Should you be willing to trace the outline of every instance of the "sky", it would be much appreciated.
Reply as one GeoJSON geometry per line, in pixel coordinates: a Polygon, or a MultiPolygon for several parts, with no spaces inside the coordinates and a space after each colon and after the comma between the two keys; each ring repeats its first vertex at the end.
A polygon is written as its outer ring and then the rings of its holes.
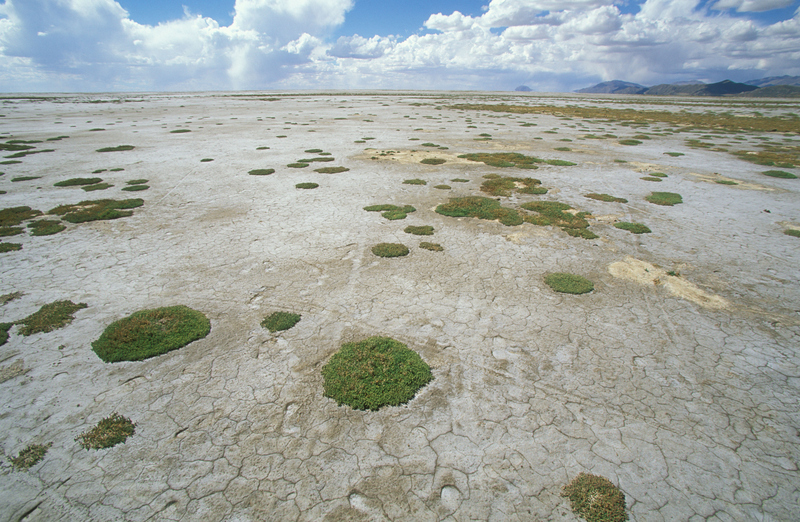
{"type": "Polygon", "coordinates": [[[745,81],[769,76],[800,75],[800,0],[61,0],[59,0],[0,0],[0,92],[138,92],[300,89],[403,89],[511,91],[522,84],[541,92],[565,92],[616,79],[648,85],[694,80],[713,82],[724,80],[745,81]]]}

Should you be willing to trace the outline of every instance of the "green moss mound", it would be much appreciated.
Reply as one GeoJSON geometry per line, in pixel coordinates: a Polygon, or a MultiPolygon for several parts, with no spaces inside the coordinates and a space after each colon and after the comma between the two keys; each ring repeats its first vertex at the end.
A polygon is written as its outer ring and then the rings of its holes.
{"type": "Polygon", "coordinates": [[[31,235],[36,236],[42,236],[53,235],[66,229],[66,226],[57,220],[49,220],[43,219],[29,223],[27,227],[31,229],[31,235]]]}
{"type": "Polygon", "coordinates": [[[20,227],[0,227],[0,237],[8,237],[21,234],[24,232],[24,228],[20,227]]]}
{"type": "Polygon", "coordinates": [[[623,139],[618,142],[619,144],[624,145],[631,146],[635,146],[641,144],[642,142],[638,140],[632,139],[623,139]]]}
{"type": "Polygon", "coordinates": [[[324,395],[335,400],[340,405],[345,404],[359,410],[377,410],[385,406],[394,406],[404,404],[411,400],[420,389],[433,379],[430,368],[417,353],[398,341],[385,337],[372,337],[360,342],[343,344],[339,350],[322,369],[324,395]]]}
{"type": "Polygon", "coordinates": [[[428,242],[420,242],[419,247],[423,249],[431,251],[440,252],[444,250],[444,249],[440,244],[428,242]]]}
{"type": "Polygon", "coordinates": [[[666,206],[671,206],[682,203],[682,198],[679,194],[675,193],[667,192],[653,192],[645,198],[648,202],[659,205],[666,206]]]}
{"type": "Polygon", "coordinates": [[[565,232],[574,237],[581,237],[585,239],[594,239],[599,236],[588,230],[589,224],[585,217],[589,214],[585,212],[572,213],[567,211],[573,208],[569,205],[564,203],[551,201],[542,201],[540,202],[531,202],[521,205],[521,208],[538,213],[536,216],[525,216],[525,222],[541,226],[553,225],[562,228],[565,232]]]}
{"type": "Polygon", "coordinates": [[[626,511],[626,503],[624,494],[606,478],[581,472],[575,479],[563,488],[561,495],[569,498],[573,512],[583,518],[588,522],[623,522],[628,520],[628,515],[626,511]]]}
{"type": "Polygon", "coordinates": [[[614,223],[614,227],[620,229],[628,231],[635,234],[652,233],[650,228],[642,224],[638,223],[622,222],[614,223]]]}
{"type": "Polygon", "coordinates": [[[92,343],[92,349],[104,362],[137,361],[160,355],[187,345],[192,342],[206,337],[210,331],[210,321],[203,313],[182,305],[140,311],[109,325],[97,340],[92,343]]]}
{"type": "Polygon", "coordinates": [[[83,201],[75,205],[62,205],[48,211],[48,215],[60,215],[64,221],[72,223],[81,223],[98,220],[111,220],[130,216],[134,213],[125,209],[137,208],[144,204],[143,199],[129,199],[120,201],[111,199],[105,199],[101,200],[93,200],[83,201]]]}
{"type": "Polygon", "coordinates": [[[405,234],[406,233],[417,235],[433,235],[434,231],[434,226],[409,226],[404,229],[405,234]]]}
{"type": "Polygon", "coordinates": [[[87,303],[82,303],[76,304],[68,300],[63,300],[43,305],[38,311],[23,319],[15,323],[23,325],[19,330],[20,335],[27,336],[38,333],[45,333],[62,327],[72,322],[74,318],[73,314],[77,311],[81,309],[87,308],[87,303]]]}
{"type": "Polygon", "coordinates": [[[119,145],[121,146],[113,147],[107,147],[99,149],[97,149],[97,152],[106,153],[106,152],[129,151],[134,149],[135,147],[131,145],[119,145]]]}
{"type": "Polygon", "coordinates": [[[531,157],[518,153],[473,153],[457,156],[461,158],[467,159],[471,161],[480,162],[490,166],[504,168],[513,167],[527,169],[533,169],[537,168],[536,163],[544,163],[545,160],[535,157],[531,157]]]}
{"type": "Polygon", "coordinates": [[[45,444],[47,445],[33,444],[29,445],[18,454],[18,456],[9,459],[15,469],[20,470],[28,469],[41,461],[49,449],[52,445],[52,443],[45,444]]]}
{"type": "Polygon", "coordinates": [[[145,184],[150,180],[146,179],[133,179],[135,180],[130,180],[125,183],[128,185],[136,185],[145,184]]]}
{"type": "Polygon", "coordinates": [[[13,251],[18,251],[22,249],[22,245],[17,243],[12,243],[0,242],[0,253],[5,253],[13,251]]]}
{"type": "Polygon", "coordinates": [[[553,290],[560,293],[578,294],[582,294],[590,292],[594,289],[594,284],[589,280],[577,275],[566,273],[554,273],[546,276],[544,282],[553,290]]]}
{"type": "Polygon", "coordinates": [[[544,194],[548,192],[548,189],[541,187],[541,181],[537,179],[531,178],[503,177],[499,176],[490,178],[486,176],[487,180],[482,183],[480,190],[492,196],[499,196],[506,197],[515,192],[526,194],[544,194]]]}
{"type": "Polygon", "coordinates": [[[54,186],[59,187],[80,186],[85,185],[91,185],[96,184],[102,182],[101,178],[93,177],[95,178],[73,178],[66,180],[60,182],[54,183],[54,186]]]}
{"type": "Polygon", "coordinates": [[[371,250],[374,255],[388,258],[405,256],[409,254],[409,250],[405,245],[394,243],[380,243],[380,244],[373,246],[371,250]]]}
{"type": "Polygon", "coordinates": [[[334,174],[349,171],[349,168],[341,167],[326,167],[314,169],[315,172],[326,174],[334,174]]]}
{"type": "Polygon", "coordinates": [[[436,207],[435,212],[450,217],[474,217],[487,220],[498,220],[503,224],[507,226],[514,226],[522,224],[523,220],[522,216],[516,210],[508,208],[502,207],[499,202],[492,199],[479,196],[469,196],[460,198],[451,198],[449,202],[436,207]]]}
{"type": "Polygon", "coordinates": [[[309,163],[295,162],[293,163],[287,164],[287,167],[292,168],[304,168],[309,166],[309,163]]]}
{"type": "Polygon", "coordinates": [[[613,202],[626,203],[629,201],[626,199],[612,196],[608,194],[602,193],[603,194],[595,193],[585,194],[585,197],[588,198],[605,202],[613,202]]]}
{"type": "Polygon", "coordinates": [[[797,179],[797,176],[791,173],[783,171],[777,170],[769,170],[761,173],[764,175],[771,177],[783,179],[797,179]]]}
{"type": "Polygon", "coordinates": [[[644,177],[639,178],[646,181],[655,182],[661,182],[662,180],[661,178],[657,177],[648,176],[644,176],[644,177]]]}
{"type": "Polygon", "coordinates": [[[784,234],[795,237],[800,237],[800,230],[794,229],[786,229],[788,230],[784,230],[784,234]]]}
{"type": "Polygon", "coordinates": [[[446,163],[446,160],[439,158],[428,158],[421,160],[421,162],[420,163],[428,165],[440,165],[446,163]]]}
{"type": "Polygon", "coordinates": [[[576,163],[564,160],[552,159],[550,160],[546,160],[545,163],[549,165],[556,166],[573,166],[578,164],[576,163]]]}
{"type": "Polygon", "coordinates": [[[107,183],[99,183],[91,185],[83,186],[82,185],[81,189],[88,192],[91,191],[104,190],[114,186],[114,185],[107,183]]]}
{"type": "Polygon", "coordinates": [[[126,439],[135,433],[135,424],[130,419],[116,413],[114,413],[110,416],[103,419],[92,429],[79,435],[75,440],[85,449],[106,449],[125,442],[126,439]]]}
{"type": "Polygon", "coordinates": [[[288,312],[279,311],[273,313],[265,318],[261,323],[262,327],[266,328],[271,332],[287,330],[296,325],[301,320],[301,315],[288,312]]]}
{"type": "Polygon", "coordinates": [[[403,181],[403,184],[416,185],[426,185],[427,181],[420,179],[408,179],[403,181]]]}
{"type": "Polygon", "coordinates": [[[148,185],[138,184],[137,185],[133,185],[122,187],[121,191],[127,191],[131,192],[148,190],[150,188],[148,185]]]}
{"type": "Polygon", "coordinates": [[[381,205],[375,205],[364,207],[364,210],[372,212],[381,212],[383,217],[389,220],[393,220],[404,219],[408,213],[416,212],[416,208],[410,205],[406,205],[402,207],[390,204],[383,204],[381,205]]]}
{"type": "Polygon", "coordinates": [[[247,172],[249,173],[247,174],[260,176],[265,175],[270,175],[274,173],[276,169],[269,168],[271,169],[254,169],[247,172]]]}
{"type": "Polygon", "coordinates": [[[316,183],[308,182],[304,183],[300,183],[295,185],[296,188],[301,189],[314,189],[319,187],[320,186],[316,183]]]}
{"type": "Polygon", "coordinates": [[[42,215],[42,212],[38,210],[34,210],[27,206],[21,206],[17,207],[13,207],[0,210],[0,227],[7,227],[19,225],[24,221],[26,221],[38,216],[42,215]]]}
{"type": "Polygon", "coordinates": [[[169,132],[172,133],[187,133],[192,131],[189,129],[176,129],[169,132]]]}

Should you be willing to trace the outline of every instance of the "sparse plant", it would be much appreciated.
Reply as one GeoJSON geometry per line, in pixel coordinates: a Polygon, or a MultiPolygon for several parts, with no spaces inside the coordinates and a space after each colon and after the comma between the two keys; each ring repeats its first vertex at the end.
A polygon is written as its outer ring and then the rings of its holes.
{"type": "Polygon", "coordinates": [[[645,225],[638,223],[622,222],[618,222],[614,224],[615,229],[616,228],[628,231],[635,234],[652,233],[651,229],[645,225]]]}
{"type": "Polygon", "coordinates": [[[281,311],[276,311],[268,316],[261,322],[261,326],[268,329],[272,333],[289,329],[296,325],[301,320],[301,315],[293,313],[281,311]]]}
{"type": "Polygon", "coordinates": [[[672,157],[679,157],[685,155],[684,153],[674,152],[664,152],[665,155],[668,155],[672,157]]]}
{"type": "Polygon", "coordinates": [[[201,162],[211,162],[215,160],[212,158],[204,158],[199,161],[201,162]]]}
{"type": "Polygon", "coordinates": [[[427,226],[409,226],[404,229],[404,232],[411,234],[418,235],[433,235],[434,231],[434,227],[425,225],[427,226]]]}
{"type": "Polygon", "coordinates": [[[427,242],[421,242],[419,245],[420,248],[428,250],[437,252],[439,251],[443,251],[444,249],[440,244],[427,242]]]}
{"type": "Polygon", "coordinates": [[[796,229],[786,229],[788,230],[784,230],[784,234],[795,237],[800,237],[800,230],[796,229]]]}
{"type": "Polygon", "coordinates": [[[648,176],[644,176],[644,177],[639,178],[646,181],[655,182],[661,182],[662,180],[661,178],[657,177],[648,176]]]}
{"type": "Polygon", "coordinates": [[[81,189],[88,192],[91,191],[105,190],[111,187],[113,187],[113,185],[108,183],[97,183],[97,184],[82,186],[81,189]]]}
{"type": "Polygon", "coordinates": [[[320,186],[316,183],[308,182],[304,182],[306,183],[300,183],[295,185],[296,188],[301,189],[314,189],[320,186]]]}
{"type": "Polygon", "coordinates": [[[121,188],[122,191],[142,191],[146,190],[150,188],[148,185],[140,184],[135,184],[137,185],[132,185],[126,186],[121,188]]]}
{"type": "Polygon", "coordinates": [[[92,429],[79,435],[75,440],[85,449],[106,449],[125,442],[128,437],[132,436],[135,432],[135,424],[130,419],[113,412],[110,416],[103,419],[92,429]]]}
{"type": "Polygon", "coordinates": [[[144,179],[136,179],[125,182],[128,185],[132,185],[145,184],[150,180],[144,179]]]}
{"type": "Polygon", "coordinates": [[[473,153],[457,156],[461,158],[467,159],[471,161],[480,162],[490,166],[504,168],[513,167],[525,169],[534,169],[539,168],[534,164],[546,162],[540,158],[526,156],[519,153],[473,153]]]}
{"type": "Polygon", "coordinates": [[[17,243],[0,242],[0,253],[5,253],[14,251],[18,251],[22,249],[22,245],[17,243]]]}
{"type": "Polygon", "coordinates": [[[515,226],[523,223],[523,217],[516,210],[503,207],[495,200],[488,198],[477,196],[469,196],[460,198],[451,198],[449,202],[436,207],[435,212],[446,216],[455,217],[474,217],[487,220],[499,220],[503,225],[510,226],[515,226]]]}
{"type": "Polygon", "coordinates": [[[145,202],[141,199],[129,199],[120,201],[111,199],[104,199],[98,200],[83,201],[75,205],[61,205],[47,212],[51,215],[61,215],[63,220],[72,223],[80,223],[98,220],[108,220],[131,216],[132,212],[126,209],[138,208],[145,202]]]}
{"type": "Polygon", "coordinates": [[[405,256],[409,254],[409,250],[405,245],[394,243],[380,243],[380,244],[373,246],[371,250],[374,255],[381,257],[386,257],[388,258],[405,256]]]}
{"type": "Polygon", "coordinates": [[[762,172],[763,175],[776,178],[787,179],[797,179],[796,175],[785,171],[775,170],[770,170],[762,172]]]}
{"type": "Polygon", "coordinates": [[[625,495],[606,478],[582,472],[568,484],[564,486],[561,495],[569,498],[573,512],[583,518],[588,522],[623,522],[628,520],[626,509],[625,495]]]}
{"type": "Polygon", "coordinates": [[[451,182],[464,183],[468,182],[471,180],[460,178],[454,178],[450,180],[451,182]]]}
{"type": "Polygon", "coordinates": [[[449,190],[453,188],[449,185],[444,184],[440,184],[433,187],[436,189],[445,190],[449,190]]]}
{"type": "Polygon", "coordinates": [[[111,147],[107,147],[99,149],[97,149],[97,152],[105,153],[106,152],[129,151],[134,149],[135,147],[131,145],[119,145],[121,146],[111,147]]]}
{"type": "Polygon", "coordinates": [[[590,292],[594,289],[594,285],[590,280],[574,274],[566,273],[552,273],[545,277],[544,282],[553,290],[560,293],[578,294],[582,294],[590,292]]]}
{"type": "Polygon", "coordinates": [[[326,167],[314,169],[315,172],[326,174],[334,174],[349,171],[349,169],[344,167],[338,166],[340,167],[326,167]]]}
{"type": "Polygon", "coordinates": [[[421,162],[420,163],[428,165],[439,165],[443,164],[447,161],[446,160],[439,158],[428,158],[421,160],[421,162]]]}
{"type": "Polygon", "coordinates": [[[340,405],[345,404],[360,410],[377,410],[384,406],[394,406],[404,404],[411,400],[422,387],[433,379],[430,368],[418,354],[402,343],[388,337],[372,337],[360,342],[343,344],[339,350],[322,369],[324,395],[333,399],[340,405]]]}
{"type": "Polygon", "coordinates": [[[27,227],[31,229],[31,235],[36,236],[44,236],[56,234],[66,229],[66,226],[57,220],[51,220],[43,219],[29,223],[27,227]]]}
{"type": "Polygon", "coordinates": [[[203,313],[182,305],[140,311],[110,324],[96,341],[92,342],[92,349],[105,362],[138,361],[162,354],[182,347],[192,342],[206,337],[210,331],[210,321],[203,313]]]}
{"type": "Polygon", "coordinates": [[[666,206],[671,206],[682,203],[682,198],[679,194],[668,192],[653,192],[645,198],[648,202],[659,205],[666,206]]]}
{"type": "Polygon", "coordinates": [[[541,186],[541,180],[530,178],[503,177],[496,175],[488,175],[483,177],[488,179],[483,182],[480,188],[481,191],[493,196],[501,196],[505,197],[509,196],[514,192],[518,192],[524,194],[545,194],[549,190],[541,186]]]}
{"type": "Polygon", "coordinates": [[[23,470],[28,469],[40,462],[44,457],[47,452],[52,445],[52,442],[44,445],[38,444],[32,444],[23,449],[17,456],[9,459],[15,470],[23,470]]]}
{"type": "Polygon", "coordinates": [[[588,198],[605,202],[612,202],[627,203],[627,199],[615,197],[608,194],[589,193],[584,196],[588,198]]]}
{"type": "Polygon", "coordinates": [[[42,178],[40,177],[42,176],[18,176],[11,179],[11,182],[20,182],[33,180],[42,178]]]}
{"type": "Polygon", "coordinates": [[[58,301],[44,305],[36,312],[25,318],[16,322],[15,324],[24,325],[19,329],[19,333],[24,336],[28,336],[38,333],[45,333],[65,326],[71,323],[74,318],[73,314],[77,311],[88,307],[87,303],[82,303],[76,304],[68,300],[63,301],[58,301]]]}
{"type": "Polygon", "coordinates": [[[633,139],[622,139],[624,140],[619,140],[619,144],[623,145],[632,146],[638,145],[642,143],[641,141],[633,139]]]}
{"type": "Polygon", "coordinates": [[[294,168],[304,168],[309,166],[309,163],[296,162],[294,163],[287,164],[287,167],[294,168]]]}
{"type": "Polygon", "coordinates": [[[101,178],[93,177],[95,178],[73,178],[66,180],[54,183],[54,186],[59,187],[79,186],[86,185],[91,185],[96,184],[102,182],[101,178]]]}
{"type": "Polygon", "coordinates": [[[273,174],[275,171],[275,169],[254,169],[247,172],[249,173],[247,174],[260,176],[269,175],[273,174]]]}
{"type": "Polygon", "coordinates": [[[408,179],[403,181],[403,184],[416,185],[426,185],[427,181],[420,179],[408,179]]]}
{"type": "Polygon", "coordinates": [[[734,181],[730,180],[715,180],[715,183],[719,184],[728,185],[738,185],[738,183],[734,181]]]}

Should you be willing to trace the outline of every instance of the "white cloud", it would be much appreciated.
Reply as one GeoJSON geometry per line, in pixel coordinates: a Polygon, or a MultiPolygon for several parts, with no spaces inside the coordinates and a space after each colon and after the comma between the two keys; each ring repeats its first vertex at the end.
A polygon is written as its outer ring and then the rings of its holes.
{"type": "Polygon", "coordinates": [[[760,12],[788,7],[794,3],[794,0],[720,0],[712,6],[712,9],[719,10],[734,9],[738,12],[760,12]]]}
{"type": "Polygon", "coordinates": [[[785,0],[719,0],[711,10],[696,0],[646,0],[635,14],[623,14],[614,0],[493,0],[481,16],[469,16],[458,12],[433,14],[423,23],[431,34],[413,35],[403,40],[388,35],[342,36],[331,43],[329,34],[342,23],[354,0],[237,0],[232,24],[224,28],[212,19],[187,13],[180,19],[153,26],[138,24],[114,0],[7,0],[0,7],[0,90],[138,90],[306,88],[369,88],[500,89],[526,83],[540,89],[573,89],[599,80],[622,79],[648,84],[702,77],[718,81],[736,72],[739,81],[764,75],[800,74],[800,16],[770,25],[739,15],[733,17],[718,9],[754,10],[780,4],[785,0]]]}

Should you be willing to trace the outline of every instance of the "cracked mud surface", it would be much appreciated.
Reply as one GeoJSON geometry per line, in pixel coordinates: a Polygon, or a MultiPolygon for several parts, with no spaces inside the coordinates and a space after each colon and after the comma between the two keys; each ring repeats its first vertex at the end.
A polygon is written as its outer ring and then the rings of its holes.
{"type": "Polygon", "coordinates": [[[800,241],[781,232],[800,225],[800,181],[764,178],[762,168],[724,153],[686,148],[683,134],[661,135],[633,148],[611,140],[579,140],[587,132],[634,133],[613,123],[447,109],[452,100],[409,95],[313,95],[265,101],[258,96],[146,95],[120,103],[90,104],[98,96],[65,96],[47,101],[18,100],[0,105],[0,140],[71,137],[35,146],[57,149],[2,168],[0,208],[27,205],[39,211],[87,199],[122,198],[126,180],[148,178],[150,187],[132,217],[74,225],[54,236],[2,238],[24,244],[21,251],[0,254],[0,294],[23,293],[0,307],[0,322],[19,321],[46,303],[63,299],[88,303],[65,328],[23,338],[14,326],[0,351],[1,519],[6,520],[577,520],[560,489],[581,471],[606,476],[625,493],[631,520],[789,520],[796,516],[800,491],[797,465],[800,458],[800,241]],[[394,337],[418,352],[431,367],[435,378],[407,405],[357,412],[323,396],[320,369],[341,345],[375,335],[394,337]],[[484,174],[540,178],[549,194],[500,198],[510,208],[534,200],[561,201],[604,219],[587,218],[597,240],[570,237],[558,228],[441,216],[432,210],[450,197],[478,195],[484,174]],[[89,346],[109,323],[142,309],[178,304],[200,310],[211,319],[211,334],[185,348],[142,362],[104,364],[89,346]],[[136,435],[108,450],[83,450],[73,439],[115,411],[137,422],[136,435]],[[578,163],[526,171],[451,160],[460,153],[508,151],[578,163]],[[348,172],[327,175],[285,167],[314,147],[329,151],[348,172]],[[592,279],[596,290],[581,297],[554,293],[542,281],[549,272],[571,272],[592,279]],[[89,195],[78,189],[52,187],[58,181],[113,167],[126,170],[96,174],[115,187],[89,195]],[[43,461],[27,471],[13,471],[7,459],[32,443],[54,443],[43,461]],[[443,166],[419,165],[414,136],[449,148],[443,166]],[[272,335],[258,323],[276,309],[302,314],[295,328],[272,335]],[[431,224],[444,252],[428,252],[402,229],[431,224]],[[385,203],[417,207],[406,219],[391,222],[362,207],[385,203]],[[403,242],[412,252],[403,258],[379,259],[369,249],[380,242],[403,242]],[[680,193],[684,203],[666,208],[643,201],[653,189],[680,193]],[[638,236],[612,227],[615,220],[645,223],[654,232],[638,236]],[[640,180],[642,166],[669,174],[658,186],[640,180]],[[629,199],[627,204],[600,202],[583,197],[595,191],[629,199]],[[414,161],[384,159],[365,149],[401,151],[414,161]],[[96,148],[133,144],[131,151],[100,154],[96,148]],[[444,192],[433,187],[454,178],[470,179],[444,192]],[[276,168],[270,177],[248,176],[256,168],[276,168]],[[707,183],[720,174],[743,185],[707,183]],[[294,189],[298,182],[319,183],[314,192],[294,189]],[[426,179],[427,186],[403,185],[408,178],[426,179]],[[10,178],[27,174],[41,179],[11,183],[10,178]],[[552,150],[570,138],[571,153],[552,150]],[[492,141],[474,141],[484,131],[492,141]]]}

